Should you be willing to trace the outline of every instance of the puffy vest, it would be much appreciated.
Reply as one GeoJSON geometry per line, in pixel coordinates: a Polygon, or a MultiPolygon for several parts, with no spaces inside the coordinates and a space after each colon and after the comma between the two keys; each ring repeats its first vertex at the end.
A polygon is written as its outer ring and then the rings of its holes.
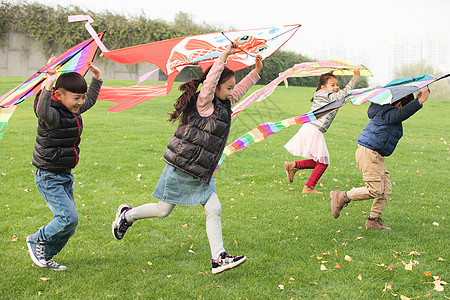
{"type": "Polygon", "coordinates": [[[214,106],[214,113],[207,117],[203,117],[198,114],[197,110],[190,115],[187,124],[179,124],[174,135],[169,142],[164,155],[166,163],[200,180],[208,185],[213,173],[218,163],[226,144],[231,124],[231,112],[230,101],[223,101],[216,97],[213,100],[214,106]]]}
{"type": "Polygon", "coordinates": [[[74,114],[67,110],[65,106],[52,97],[51,106],[59,111],[60,117],[59,127],[53,128],[48,127],[46,123],[39,119],[38,124],[37,136],[33,153],[32,164],[38,168],[57,173],[67,171],[77,166],[80,149],[79,150],[80,137],[83,129],[82,116],[78,113],[74,114]]]}

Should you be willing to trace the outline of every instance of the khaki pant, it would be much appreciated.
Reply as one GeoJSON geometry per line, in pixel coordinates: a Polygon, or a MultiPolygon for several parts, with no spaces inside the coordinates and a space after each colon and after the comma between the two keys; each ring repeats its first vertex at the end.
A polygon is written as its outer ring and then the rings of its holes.
{"type": "Polygon", "coordinates": [[[385,159],[377,152],[359,145],[355,155],[356,159],[357,165],[361,172],[366,185],[365,187],[354,188],[347,192],[347,197],[352,201],[374,199],[370,215],[372,217],[378,217],[382,214],[387,203],[388,198],[392,191],[392,187],[389,174],[385,167],[385,159]]]}

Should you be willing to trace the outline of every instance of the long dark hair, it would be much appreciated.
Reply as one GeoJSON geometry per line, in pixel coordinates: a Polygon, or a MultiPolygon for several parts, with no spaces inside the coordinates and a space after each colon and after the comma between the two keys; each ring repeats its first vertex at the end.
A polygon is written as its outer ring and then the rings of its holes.
{"type": "MultiPolygon", "coordinates": [[[[209,67],[202,75],[199,79],[192,79],[183,84],[179,86],[179,90],[183,92],[177,100],[174,105],[175,110],[171,113],[168,113],[170,117],[167,121],[174,122],[181,117],[181,124],[188,124],[188,117],[192,112],[196,110],[196,103],[197,97],[195,97],[199,85],[203,83],[209,73],[211,67],[209,67]]],[[[234,72],[226,67],[225,67],[220,76],[217,86],[219,86],[232,77],[235,76],[234,72]]]]}
{"type": "MultiPolygon", "coordinates": [[[[320,90],[322,86],[322,85],[326,85],[329,79],[332,78],[336,78],[337,80],[336,76],[331,73],[325,73],[320,76],[317,88],[316,87],[316,92],[320,90]]],[[[312,102],[314,97],[313,97],[309,100],[312,102]]]]}

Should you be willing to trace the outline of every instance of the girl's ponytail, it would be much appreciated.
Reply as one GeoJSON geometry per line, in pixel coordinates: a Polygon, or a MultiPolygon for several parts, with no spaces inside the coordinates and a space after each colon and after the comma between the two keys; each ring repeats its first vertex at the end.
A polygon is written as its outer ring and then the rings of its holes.
{"type": "Polygon", "coordinates": [[[183,92],[177,100],[174,105],[175,110],[171,113],[168,113],[170,117],[169,117],[168,121],[173,122],[177,121],[181,116],[181,123],[186,124],[188,120],[187,119],[189,114],[195,107],[196,103],[196,99],[195,95],[197,91],[199,85],[205,80],[207,75],[210,69],[209,67],[202,75],[199,79],[192,79],[183,84],[179,86],[179,90],[183,92]]]}

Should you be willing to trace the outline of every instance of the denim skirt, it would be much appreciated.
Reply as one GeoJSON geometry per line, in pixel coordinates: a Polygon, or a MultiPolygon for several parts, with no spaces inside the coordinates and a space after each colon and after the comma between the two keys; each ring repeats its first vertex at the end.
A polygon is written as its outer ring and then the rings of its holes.
{"type": "Polygon", "coordinates": [[[211,178],[209,185],[196,178],[170,165],[166,165],[162,173],[152,196],[167,203],[178,205],[196,205],[205,204],[213,192],[215,192],[215,179],[211,178]]]}

